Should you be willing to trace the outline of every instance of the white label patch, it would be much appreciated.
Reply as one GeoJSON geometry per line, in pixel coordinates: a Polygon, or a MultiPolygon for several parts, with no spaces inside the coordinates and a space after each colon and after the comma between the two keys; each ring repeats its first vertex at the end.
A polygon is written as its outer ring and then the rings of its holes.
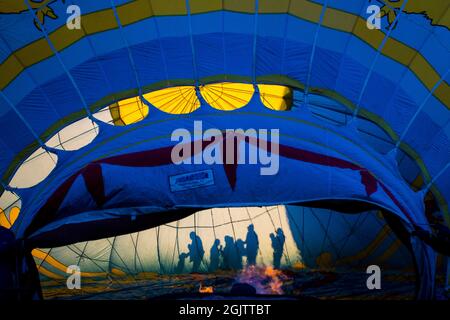
{"type": "Polygon", "coordinates": [[[212,169],[207,169],[209,170],[205,170],[193,172],[173,176],[169,176],[170,188],[172,192],[187,190],[202,187],[214,185],[214,179],[212,169]]]}

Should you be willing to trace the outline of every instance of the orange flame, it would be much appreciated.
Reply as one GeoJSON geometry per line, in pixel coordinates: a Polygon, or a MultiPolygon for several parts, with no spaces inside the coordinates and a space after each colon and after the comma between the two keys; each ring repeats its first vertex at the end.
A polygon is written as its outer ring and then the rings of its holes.
{"type": "Polygon", "coordinates": [[[211,286],[206,286],[204,287],[200,282],[199,292],[202,293],[213,293],[214,291],[213,287],[211,286]]]}
{"type": "Polygon", "coordinates": [[[268,284],[272,293],[277,294],[283,294],[282,286],[283,284],[282,278],[283,274],[280,270],[275,269],[271,266],[269,266],[265,268],[264,273],[265,276],[270,278],[270,282],[268,284]]]}
{"type": "Polygon", "coordinates": [[[282,288],[283,284],[283,281],[287,280],[288,278],[282,271],[270,266],[263,267],[251,265],[243,269],[241,273],[238,277],[238,282],[248,283],[255,287],[258,293],[263,294],[276,294],[280,295],[284,293],[282,288]]]}

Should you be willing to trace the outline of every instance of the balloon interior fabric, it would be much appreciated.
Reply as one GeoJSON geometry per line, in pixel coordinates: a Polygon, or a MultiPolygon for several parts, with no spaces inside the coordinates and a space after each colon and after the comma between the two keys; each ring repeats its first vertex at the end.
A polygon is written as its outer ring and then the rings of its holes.
{"type": "Polygon", "coordinates": [[[429,232],[434,224],[450,224],[447,205],[450,198],[450,73],[450,17],[448,1],[239,0],[180,0],[16,1],[8,0],[0,2],[0,183],[0,225],[11,230],[22,247],[19,255],[27,260],[33,248],[53,248],[141,231],[180,220],[201,210],[213,208],[300,205],[334,209],[345,212],[382,210],[402,241],[410,247],[418,276],[417,298],[433,298],[437,252],[414,233],[417,228],[429,232]],[[380,6],[381,28],[367,25],[368,5],[380,6]],[[70,22],[67,13],[79,8],[82,15],[70,22]],[[231,137],[226,130],[238,130],[231,137]],[[172,159],[177,149],[178,162],[172,159]]]}
{"type": "MultiPolygon", "coordinates": [[[[323,272],[344,272],[348,270],[365,270],[367,265],[375,264],[384,270],[400,270],[405,274],[412,274],[413,266],[411,254],[385,223],[382,216],[376,212],[367,212],[356,215],[339,213],[326,209],[317,209],[294,206],[274,206],[268,207],[207,209],[180,220],[135,233],[91,241],[77,243],[55,248],[36,248],[32,252],[41,277],[41,282],[45,297],[63,296],[106,297],[118,287],[123,292],[130,284],[142,286],[142,279],[159,279],[157,275],[170,275],[179,282],[182,275],[192,273],[215,274],[211,284],[219,291],[220,277],[226,279],[240,270],[247,272],[254,266],[271,266],[283,270],[292,270],[305,273],[309,270],[319,270],[323,272]],[[67,268],[74,265],[79,266],[83,280],[82,292],[66,289],[67,268]]],[[[329,290],[325,297],[336,293],[339,289],[332,290],[334,281],[324,283],[323,287],[329,290]]],[[[179,289],[178,284],[170,287],[171,291],[179,289]]],[[[391,296],[393,291],[385,289],[391,296]]],[[[389,286],[384,282],[383,287],[389,286]]]]}

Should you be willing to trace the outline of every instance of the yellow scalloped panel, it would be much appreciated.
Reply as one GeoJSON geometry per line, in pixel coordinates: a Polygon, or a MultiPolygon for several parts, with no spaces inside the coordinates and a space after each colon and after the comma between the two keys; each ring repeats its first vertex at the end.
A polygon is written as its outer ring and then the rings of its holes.
{"type": "Polygon", "coordinates": [[[11,208],[9,214],[9,219],[6,214],[3,210],[4,209],[0,208],[0,226],[2,226],[9,229],[13,225],[17,218],[20,212],[20,208],[19,208],[15,206],[11,208]]]}
{"type": "Polygon", "coordinates": [[[238,109],[248,104],[253,95],[254,91],[254,87],[250,84],[240,83],[232,83],[225,82],[221,83],[217,83],[205,85],[200,87],[200,91],[202,96],[209,105],[216,109],[221,110],[233,110],[238,109]]]}
{"type": "Polygon", "coordinates": [[[135,97],[122,100],[109,106],[109,108],[114,124],[120,126],[132,124],[138,122],[142,120],[147,116],[149,111],[148,106],[143,103],[139,97],[135,97]]]}
{"type": "Polygon", "coordinates": [[[6,215],[2,208],[0,208],[0,226],[4,227],[8,229],[11,227],[11,224],[6,216],[6,215]]]}
{"type": "Polygon", "coordinates": [[[195,87],[193,86],[179,86],[175,87],[171,87],[147,93],[143,95],[145,99],[157,108],[162,111],[171,114],[186,114],[190,113],[194,111],[200,107],[200,102],[196,94],[195,87]]]}
{"type": "Polygon", "coordinates": [[[20,212],[20,208],[16,206],[12,207],[9,214],[9,218],[11,225],[13,225],[18,217],[20,212]]]}
{"type": "Polygon", "coordinates": [[[286,86],[278,85],[259,84],[258,87],[260,94],[260,98],[262,102],[267,108],[278,111],[284,111],[288,110],[292,107],[293,97],[292,89],[286,86]]]}

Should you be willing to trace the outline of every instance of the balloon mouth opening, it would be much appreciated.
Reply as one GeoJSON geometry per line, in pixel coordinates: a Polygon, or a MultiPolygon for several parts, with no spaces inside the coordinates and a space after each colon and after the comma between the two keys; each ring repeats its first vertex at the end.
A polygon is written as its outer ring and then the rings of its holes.
{"type": "Polygon", "coordinates": [[[395,216],[390,210],[377,203],[365,200],[341,198],[320,198],[279,204],[271,202],[261,203],[231,204],[212,206],[208,205],[167,209],[169,208],[142,207],[136,206],[128,208],[116,208],[121,213],[113,215],[108,219],[104,219],[104,214],[115,209],[81,212],[76,215],[54,221],[37,230],[27,237],[25,241],[27,247],[31,248],[42,247],[46,248],[63,246],[84,241],[90,241],[142,231],[151,228],[157,228],[163,225],[181,220],[192,216],[197,212],[205,210],[226,209],[236,209],[250,207],[283,206],[302,207],[314,209],[334,211],[336,214],[353,215],[376,211],[395,216]],[[88,215],[91,219],[83,221],[88,215]]]}
{"type": "MultiPolygon", "coordinates": [[[[317,257],[315,267],[307,266],[305,261],[300,260],[294,263],[294,256],[292,252],[283,252],[283,255],[276,253],[277,247],[276,243],[281,237],[283,250],[287,250],[289,240],[300,249],[296,239],[290,238],[300,236],[290,234],[295,232],[292,220],[290,227],[281,222],[277,225],[284,226],[283,232],[270,226],[270,237],[259,230],[262,224],[255,217],[253,221],[245,221],[243,230],[237,221],[234,226],[234,232],[240,232],[240,237],[244,239],[245,232],[250,233],[255,230],[259,237],[259,246],[265,238],[271,238],[273,243],[268,245],[270,249],[269,254],[265,253],[264,261],[258,260],[253,264],[248,253],[243,254],[244,259],[240,263],[224,265],[223,257],[217,265],[217,269],[205,269],[203,262],[199,263],[200,268],[196,269],[194,260],[201,255],[205,257],[210,245],[202,230],[204,226],[200,225],[195,228],[188,228],[183,238],[179,235],[183,228],[180,222],[196,214],[197,223],[203,223],[197,212],[182,218],[173,214],[171,221],[166,220],[156,224],[153,220],[152,230],[159,230],[155,235],[159,234],[155,241],[163,244],[153,249],[151,253],[159,262],[159,271],[149,270],[134,273],[123,265],[119,267],[115,262],[111,264],[112,268],[104,273],[84,272],[81,266],[83,280],[89,287],[84,294],[100,298],[108,298],[108,291],[114,298],[115,284],[119,283],[122,289],[128,286],[131,293],[134,281],[141,282],[142,286],[154,286],[156,293],[149,294],[148,299],[152,300],[215,299],[238,299],[244,297],[258,299],[316,300],[317,296],[309,295],[308,286],[330,286],[341,277],[350,277],[347,273],[339,268],[332,265],[333,261],[323,254],[317,257]],[[186,249],[179,249],[182,263],[176,261],[171,265],[175,268],[182,266],[179,270],[169,270],[168,264],[165,257],[164,248],[173,248],[162,243],[170,236],[161,234],[164,226],[170,225],[180,227],[177,231],[178,237],[182,238],[179,242],[188,243],[189,252],[183,253],[186,249]],[[291,263],[283,262],[279,266],[273,259],[280,261],[286,258],[290,254],[291,263]],[[202,253],[198,253],[198,241],[202,241],[204,249],[202,253]],[[178,283],[183,283],[184,289],[169,293],[177,287],[178,283]],[[107,282],[106,289],[102,286],[107,282]]],[[[375,205],[353,201],[343,201],[337,211],[331,214],[338,216],[343,215],[351,217],[367,214],[366,210],[374,211],[375,205]],[[355,206],[353,212],[343,213],[345,206],[355,206]]],[[[48,271],[55,267],[50,264],[51,259],[59,260],[50,250],[45,254],[41,252],[39,260],[35,254],[38,269],[41,273],[41,283],[44,289],[44,294],[52,294],[51,288],[46,287],[47,280],[53,276],[48,271]]],[[[129,237],[136,248],[143,245],[141,239],[152,240],[143,234],[151,224],[141,228],[139,236],[131,235],[122,230],[123,236],[116,235],[115,239],[109,242],[118,246],[125,237],[129,237]],[[136,243],[139,238],[141,243],[136,243]]],[[[336,199],[325,201],[311,201],[300,204],[306,209],[320,209],[325,211],[339,203],[336,199]]],[[[228,241],[232,241],[235,250],[239,251],[238,239],[224,239],[219,225],[216,225],[214,239],[220,239],[220,245],[226,246],[228,241]]],[[[65,234],[69,233],[69,229],[59,229],[55,232],[65,234]]],[[[145,223],[137,216],[133,223],[145,223]]],[[[213,259],[209,255],[206,259],[210,267],[213,259]]],[[[249,208],[219,208],[225,210],[241,209],[246,210],[249,208]]],[[[274,220],[278,219],[278,212],[270,216],[274,220]]],[[[42,244],[50,240],[51,234],[47,240],[40,239],[42,244]]],[[[247,235],[246,246],[252,242],[247,235]]],[[[69,244],[73,249],[81,245],[69,244]]],[[[90,230],[84,226],[79,230],[90,230]]],[[[137,261],[146,259],[143,255],[137,261]]],[[[288,213],[286,219],[292,218],[288,213]]],[[[71,291],[69,295],[78,294],[71,291]]],[[[229,237],[234,236],[231,230],[229,237]]],[[[111,251],[121,250],[119,247],[111,251]]],[[[81,259],[89,260],[88,256],[81,259]]],[[[321,223],[327,223],[325,218],[321,223]]],[[[413,268],[410,274],[415,274],[413,268]]],[[[354,276],[355,282],[359,276],[354,276]]],[[[59,292],[64,295],[69,293],[59,292]]],[[[354,273],[360,275],[366,273],[354,273]]]]}

